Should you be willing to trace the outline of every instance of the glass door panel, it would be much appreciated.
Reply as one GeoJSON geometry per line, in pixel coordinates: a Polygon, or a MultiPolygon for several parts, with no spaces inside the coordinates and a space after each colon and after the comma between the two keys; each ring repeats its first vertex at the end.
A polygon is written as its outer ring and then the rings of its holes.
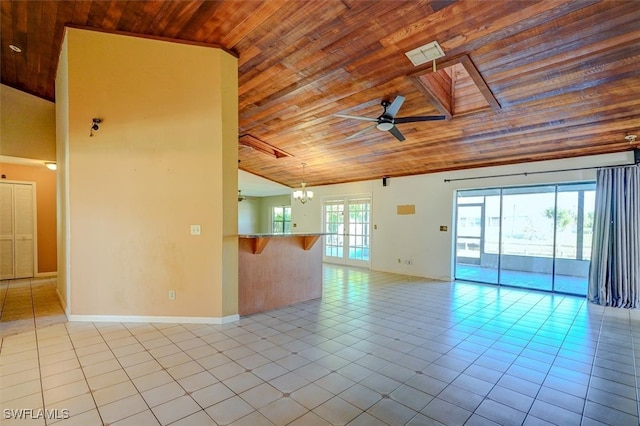
{"type": "Polygon", "coordinates": [[[556,232],[556,243],[554,273],[554,285],[555,291],[583,295],[587,293],[588,278],[591,250],[591,235],[593,224],[593,218],[595,202],[595,184],[588,184],[558,185],[557,208],[555,212],[556,232]]]}
{"type": "Polygon", "coordinates": [[[370,207],[371,205],[369,200],[351,200],[348,202],[349,216],[348,251],[348,260],[353,261],[359,261],[354,264],[362,262],[369,262],[370,238],[369,232],[370,228],[370,207]]]}
{"type": "Polygon", "coordinates": [[[530,187],[508,188],[503,189],[502,206],[502,225],[500,251],[500,283],[513,286],[552,291],[554,234],[555,186],[547,187],[530,187]]]}
{"type": "Polygon", "coordinates": [[[344,200],[333,200],[324,202],[324,232],[334,234],[325,236],[324,255],[325,260],[330,261],[342,261],[344,257],[344,200]]]}
{"type": "Polygon", "coordinates": [[[493,224],[499,217],[499,190],[496,196],[495,189],[483,190],[459,191],[456,213],[456,232],[455,275],[456,279],[493,283],[498,283],[498,234],[494,235],[495,228],[493,224]]]}

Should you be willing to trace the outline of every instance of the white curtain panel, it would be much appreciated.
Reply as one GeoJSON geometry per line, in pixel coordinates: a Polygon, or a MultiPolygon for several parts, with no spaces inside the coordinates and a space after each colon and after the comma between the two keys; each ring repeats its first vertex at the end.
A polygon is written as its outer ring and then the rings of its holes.
{"type": "Polygon", "coordinates": [[[593,242],[589,279],[588,297],[590,301],[601,305],[628,308],[640,308],[640,165],[600,169],[597,172],[593,242]]]}

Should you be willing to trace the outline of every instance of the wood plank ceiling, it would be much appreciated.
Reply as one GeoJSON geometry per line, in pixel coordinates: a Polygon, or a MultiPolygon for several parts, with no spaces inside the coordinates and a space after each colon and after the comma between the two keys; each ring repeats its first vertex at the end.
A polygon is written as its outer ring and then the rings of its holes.
{"type": "MultiPolygon", "coordinates": [[[[301,180],[301,162],[307,163],[305,179],[310,186],[493,165],[508,164],[631,150],[635,146],[624,139],[627,134],[640,134],[640,3],[636,0],[520,0],[422,0],[370,0],[70,1],[1,1],[1,80],[4,84],[52,101],[58,54],[65,24],[221,45],[239,55],[239,134],[255,138],[291,156],[271,156],[263,151],[239,144],[239,168],[289,186],[298,186],[301,180]],[[447,55],[437,63],[470,61],[499,107],[455,113],[445,121],[398,124],[406,140],[400,143],[390,133],[374,129],[355,138],[345,139],[371,123],[335,117],[334,113],[375,117],[382,113],[380,102],[402,95],[407,98],[398,116],[441,114],[436,104],[416,82],[416,76],[431,73],[432,63],[414,67],[403,53],[436,40],[447,55]],[[9,49],[11,43],[23,49],[19,54],[9,49]]],[[[460,67],[446,78],[459,74],[460,67]]]]}

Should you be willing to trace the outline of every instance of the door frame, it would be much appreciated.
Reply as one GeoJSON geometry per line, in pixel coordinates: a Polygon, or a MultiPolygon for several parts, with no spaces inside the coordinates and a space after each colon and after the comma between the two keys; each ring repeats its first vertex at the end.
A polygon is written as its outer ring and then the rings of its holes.
{"type": "MultiPolygon", "coordinates": [[[[38,274],[38,258],[37,219],[37,199],[36,195],[37,187],[36,182],[30,181],[24,181],[3,179],[0,184],[15,184],[32,186],[32,211],[33,235],[32,239],[33,243],[33,267],[31,273],[32,273],[31,277],[21,277],[24,278],[35,278],[38,274]]],[[[15,278],[15,273],[16,269],[15,264],[15,217],[13,217],[14,253],[13,266],[14,274],[14,278],[1,278],[4,279],[22,279],[20,278],[15,278]]],[[[15,215],[15,205],[13,210],[11,215],[15,215]]]]}
{"type": "Polygon", "coordinates": [[[371,264],[372,248],[371,240],[372,238],[372,208],[373,206],[371,194],[353,194],[349,195],[327,196],[322,198],[322,229],[326,232],[326,206],[328,201],[336,201],[341,200],[343,207],[343,216],[342,251],[343,257],[331,256],[327,256],[326,253],[327,240],[333,236],[328,234],[323,240],[323,262],[331,263],[349,266],[361,267],[369,269],[371,264]],[[368,260],[349,259],[349,239],[350,235],[348,231],[348,219],[349,207],[352,201],[358,200],[367,200],[369,207],[369,218],[367,234],[369,241],[368,247],[369,251],[368,260]]]}

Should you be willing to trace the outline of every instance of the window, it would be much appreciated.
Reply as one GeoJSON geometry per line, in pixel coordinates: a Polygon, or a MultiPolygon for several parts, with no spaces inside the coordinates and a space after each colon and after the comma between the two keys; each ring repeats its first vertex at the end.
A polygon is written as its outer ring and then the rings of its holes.
{"type": "Polygon", "coordinates": [[[273,218],[272,225],[273,233],[291,233],[291,206],[282,206],[280,207],[273,207],[273,218]]]}

